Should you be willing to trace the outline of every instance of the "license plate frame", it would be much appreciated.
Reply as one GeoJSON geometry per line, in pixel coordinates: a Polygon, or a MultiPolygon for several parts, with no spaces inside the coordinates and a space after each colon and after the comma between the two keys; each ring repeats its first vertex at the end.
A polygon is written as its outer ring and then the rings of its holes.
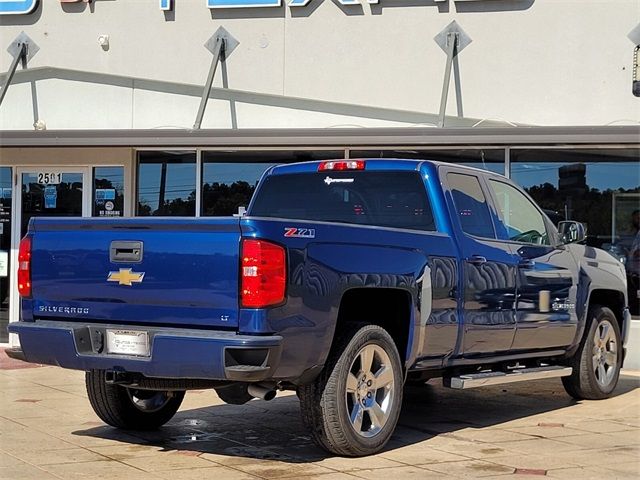
{"type": "Polygon", "coordinates": [[[106,329],[106,349],[108,354],[142,357],[150,357],[150,348],[149,335],[147,331],[141,330],[113,329],[106,329]]]}

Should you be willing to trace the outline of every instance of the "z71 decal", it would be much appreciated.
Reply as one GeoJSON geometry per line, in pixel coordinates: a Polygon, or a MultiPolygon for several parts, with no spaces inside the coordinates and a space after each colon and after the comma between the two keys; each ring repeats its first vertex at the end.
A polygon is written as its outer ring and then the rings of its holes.
{"type": "Polygon", "coordinates": [[[285,231],[284,236],[286,237],[309,238],[315,238],[315,229],[302,228],[290,227],[285,227],[285,231]]]}

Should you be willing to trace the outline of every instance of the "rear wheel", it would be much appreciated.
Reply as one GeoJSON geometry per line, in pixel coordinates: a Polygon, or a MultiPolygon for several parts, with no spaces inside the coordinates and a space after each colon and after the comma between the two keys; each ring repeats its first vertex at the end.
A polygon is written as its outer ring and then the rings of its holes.
{"type": "Polygon", "coordinates": [[[402,401],[402,365],[395,343],[388,333],[380,326],[359,324],[351,326],[337,336],[337,341],[320,376],[311,384],[300,387],[298,394],[300,398],[303,421],[310,430],[314,440],[318,445],[332,453],[348,456],[362,456],[375,453],[382,449],[392,435],[398,420],[402,401]]]}
{"type": "Polygon", "coordinates": [[[105,372],[101,370],[86,371],[86,384],[89,400],[96,414],[106,423],[117,428],[137,430],[150,430],[158,428],[167,422],[174,416],[181,404],[184,397],[185,391],[160,391],[129,388],[119,385],[107,384],[105,380],[105,372]]]}
{"type": "Polygon", "coordinates": [[[622,348],[619,326],[614,314],[609,308],[597,305],[590,308],[588,315],[590,323],[578,350],[568,364],[574,368],[571,376],[561,378],[567,392],[576,399],[604,399],[610,396],[617,385],[622,361],[622,348]]]}

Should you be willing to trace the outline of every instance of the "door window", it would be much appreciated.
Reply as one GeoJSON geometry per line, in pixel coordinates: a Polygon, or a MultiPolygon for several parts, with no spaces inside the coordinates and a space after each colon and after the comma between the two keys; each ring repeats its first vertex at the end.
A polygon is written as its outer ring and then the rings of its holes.
{"type": "Polygon", "coordinates": [[[549,245],[549,239],[543,215],[525,195],[517,189],[510,185],[496,180],[490,180],[489,184],[497,201],[498,214],[500,221],[498,234],[500,238],[507,239],[518,242],[542,245],[549,245]]]}
{"type": "Polygon", "coordinates": [[[83,204],[83,173],[38,172],[22,173],[21,186],[22,207],[21,218],[21,237],[25,235],[28,227],[29,220],[34,216],[55,216],[59,217],[68,216],[81,216],[83,204]]]}
{"type": "Polygon", "coordinates": [[[448,173],[447,178],[452,194],[457,214],[462,230],[466,233],[474,236],[486,238],[496,238],[490,213],[486,200],[481,188],[478,178],[472,175],[453,173],[448,173]]]}

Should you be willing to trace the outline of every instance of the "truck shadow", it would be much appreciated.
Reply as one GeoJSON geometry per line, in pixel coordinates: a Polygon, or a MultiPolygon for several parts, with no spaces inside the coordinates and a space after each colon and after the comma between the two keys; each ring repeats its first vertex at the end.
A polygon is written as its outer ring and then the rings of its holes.
{"type": "MultiPolygon", "coordinates": [[[[191,409],[190,404],[204,404],[211,392],[189,393],[183,407],[173,420],[159,430],[150,432],[134,431],[123,432],[106,426],[101,426],[73,432],[74,435],[116,440],[130,447],[109,456],[116,460],[126,460],[140,455],[140,451],[155,447],[162,452],[175,452],[190,456],[199,456],[226,465],[241,465],[256,460],[274,460],[285,463],[298,464],[318,461],[331,456],[315,446],[301,422],[297,397],[292,394],[280,396],[270,402],[255,400],[241,406],[221,404],[191,409]]],[[[564,417],[576,423],[575,411],[565,411],[578,403],[567,395],[558,379],[547,380],[461,391],[451,390],[434,383],[419,387],[409,386],[405,388],[402,414],[395,433],[385,450],[389,451],[420,443],[428,446],[437,437],[469,442],[491,450],[497,455],[505,444],[505,454],[509,454],[507,443],[492,442],[492,427],[503,429],[522,427],[564,428],[564,417]]],[[[614,396],[620,396],[640,387],[640,376],[622,376],[614,396]]],[[[596,416],[596,402],[590,402],[595,409],[592,417],[596,416]]],[[[212,403],[220,400],[211,397],[212,403]]]]}

